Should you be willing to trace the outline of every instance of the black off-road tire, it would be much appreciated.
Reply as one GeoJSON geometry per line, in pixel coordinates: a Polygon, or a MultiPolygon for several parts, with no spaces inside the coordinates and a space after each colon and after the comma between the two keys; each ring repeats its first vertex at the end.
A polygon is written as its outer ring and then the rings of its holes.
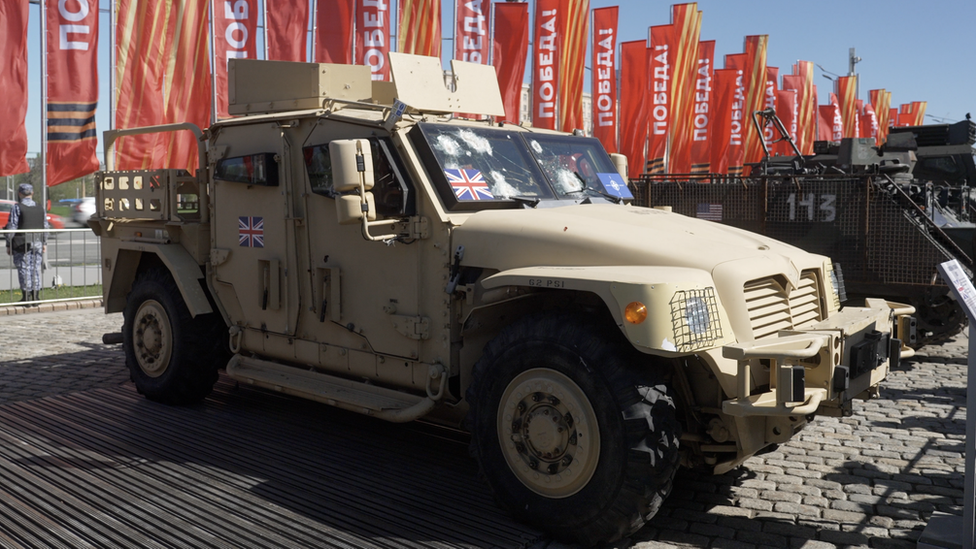
{"type": "Polygon", "coordinates": [[[483,356],[476,364],[467,397],[470,404],[468,427],[472,434],[471,451],[500,505],[518,519],[546,531],[557,540],[587,545],[615,541],[638,530],[656,513],[671,489],[678,465],[680,429],[673,400],[661,374],[612,327],[602,330],[578,315],[554,314],[524,319],[506,329],[487,345],[483,356]],[[589,446],[580,442],[589,438],[589,446]]]}
{"type": "Polygon", "coordinates": [[[212,313],[192,318],[175,282],[166,270],[150,269],[138,275],[124,309],[123,344],[130,377],[140,393],[152,400],[168,404],[183,405],[200,402],[210,394],[218,378],[218,370],[225,366],[230,357],[227,328],[218,313],[212,313]]]}

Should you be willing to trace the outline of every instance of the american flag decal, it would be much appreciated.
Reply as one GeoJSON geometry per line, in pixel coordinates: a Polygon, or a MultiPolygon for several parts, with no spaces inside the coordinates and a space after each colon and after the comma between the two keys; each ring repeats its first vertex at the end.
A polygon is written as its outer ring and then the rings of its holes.
{"type": "Polygon", "coordinates": [[[459,201],[482,200],[494,200],[495,198],[490,189],[481,172],[477,170],[457,169],[446,169],[445,172],[447,179],[455,193],[456,196],[459,201]]]}
{"type": "Polygon", "coordinates": [[[699,203],[696,212],[696,217],[702,219],[713,221],[721,222],[723,209],[722,204],[699,203]]]}
{"type": "Polygon", "coordinates": [[[263,237],[264,239],[263,217],[239,217],[239,243],[241,247],[251,247],[264,248],[263,237]]]}

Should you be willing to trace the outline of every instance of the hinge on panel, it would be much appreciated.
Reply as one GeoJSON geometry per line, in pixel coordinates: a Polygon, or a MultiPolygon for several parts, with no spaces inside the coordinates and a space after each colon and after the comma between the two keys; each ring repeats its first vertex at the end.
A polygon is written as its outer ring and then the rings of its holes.
{"type": "Polygon", "coordinates": [[[419,340],[424,340],[429,338],[429,318],[419,316],[397,315],[391,315],[390,317],[394,327],[401,334],[409,338],[419,340]]]}
{"type": "Polygon", "coordinates": [[[414,216],[409,219],[408,223],[409,237],[417,239],[424,239],[429,237],[429,223],[427,218],[423,216],[414,216]]]}

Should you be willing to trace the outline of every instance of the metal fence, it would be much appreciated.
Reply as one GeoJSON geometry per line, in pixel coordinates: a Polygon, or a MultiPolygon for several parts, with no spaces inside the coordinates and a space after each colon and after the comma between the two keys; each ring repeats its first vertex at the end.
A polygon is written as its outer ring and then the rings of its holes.
{"type": "Polygon", "coordinates": [[[645,176],[634,184],[635,204],[649,206],[671,206],[676,213],[708,219],[770,236],[812,252],[823,254],[842,264],[848,283],[927,286],[941,283],[934,277],[937,264],[958,257],[968,268],[972,260],[945,240],[945,235],[928,226],[914,204],[898,202],[895,190],[882,187],[867,177],[828,176],[744,178],[711,183],[703,180],[678,180],[645,176]]]}
{"type": "MultiPolygon", "coordinates": [[[[43,255],[41,276],[42,288],[39,295],[39,302],[75,301],[101,298],[102,274],[100,264],[101,253],[99,238],[89,228],[19,230],[15,231],[0,230],[0,239],[10,239],[15,234],[24,234],[25,243],[35,249],[42,247],[46,240],[47,249],[43,255]]],[[[0,308],[20,305],[23,296],[13,256],[0,251],[0,308]]]]}

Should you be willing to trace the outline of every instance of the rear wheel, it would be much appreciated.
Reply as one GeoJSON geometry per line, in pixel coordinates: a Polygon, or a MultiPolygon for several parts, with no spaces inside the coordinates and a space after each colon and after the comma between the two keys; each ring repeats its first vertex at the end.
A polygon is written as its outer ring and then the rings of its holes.
{"type": "Polygon", "coordinates": [[[229,358],[227,347],[227,330],[220,316],[215,313],[191,317],[177,286],[167,271],[153,269],[141,273],[133,285],[124,310],[123,341],[127,366],[139,392],[152,400],[172,404],[190,404],[204,399],[211,391],[218,377],[218,369],[224,366],[229,358]]]}
{"type": "Polygon", "coordinates": [[[475,367],[473,382],[468,392],[472,452],[500,504],[518,518],[550,533],[556,539],[589,545],[618,539],[640,528],[656,512],[671,489],[678,462],[678,439],[680,431],[672,398],[662,378],[617,332],[600,330],[578,316],[554,315],[520,321],[504,331],[486,347],[485,354],[475,367]]]}

